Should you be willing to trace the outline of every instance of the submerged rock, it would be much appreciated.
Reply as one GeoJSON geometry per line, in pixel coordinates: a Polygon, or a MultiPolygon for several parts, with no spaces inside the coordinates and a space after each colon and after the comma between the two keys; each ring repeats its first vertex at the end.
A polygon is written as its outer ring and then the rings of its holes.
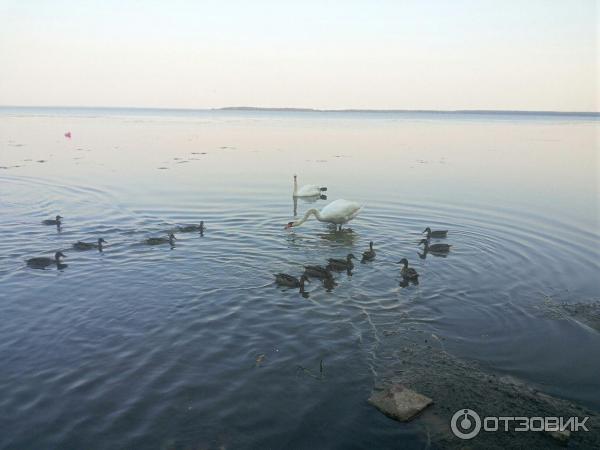
{"type": "Polygon", "coordinates": [[[567,444],[571,435],[570,431],[568,430],[565,430],[561,431],[551,431],[547,433],[553,438],[559,442],[563,444],[567,444]]]}
{"type": "Polygon", "coordinates": [[[373,393],[368,401],[383,413],[390,417],[403,422],[409,421],[416,416],[426,408],[433,403],[432,399],[407,388],[401,384],[395,384],[382,391],[377,391],[373,393]]]}

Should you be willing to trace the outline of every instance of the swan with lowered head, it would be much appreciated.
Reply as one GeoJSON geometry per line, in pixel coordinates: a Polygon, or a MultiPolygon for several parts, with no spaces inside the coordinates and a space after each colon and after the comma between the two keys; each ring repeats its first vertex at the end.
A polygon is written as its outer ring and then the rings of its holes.
{"type": "Polygon", "coordinates": [[[318,209],[309,209],[301,219],[297,221],[289,222],[285,228],[289,228],[298,226],[304,223],[313,214],[317,220],[338,225],[341,232],[342,228],[342,224],[345,224],[357,216],[362,206],[358,203],[341,199],[338,199],[327,205],[319,211],[318,209]]]}
{"type": "Polygon", "coordinates": [[[297,180],[297,175],[294,175],[294,184],[293,197],[312,197],[321,196],[321,192],[327,191],[327,187],[321,187],[317,185],[305,185],[298,189],[297,180]]]}

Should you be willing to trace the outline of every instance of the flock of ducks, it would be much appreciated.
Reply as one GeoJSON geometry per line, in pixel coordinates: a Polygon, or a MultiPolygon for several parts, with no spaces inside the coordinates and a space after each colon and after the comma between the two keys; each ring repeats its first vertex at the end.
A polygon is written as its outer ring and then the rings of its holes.
{"type": "MultiPolygon", "coordinates": [[[[282,286],[292,288],[299,288],[299,293],[306,297],[305,283],[310,281],[311,278],[315,278],[321,281],[328,291],[338,284],[334,281],[333,272],[339,272],[346,271],[350,276],[355,266],[353,262],[356,258],[351,252],[345,259],[329,258],[326,266],[317,265],[305,265],[303,274],[298,278],[285,273],[279,273],[274,275],[276,284],[282,286]]],[[[403,258],[396,264],[401,264],[400,274],[402,278],[399,286],[406,287],[411,283],[418,284],[419,275],[415,268],[409,267],[407,258],[403,258]]],[[[419,245],[425,243],[425,253],[429,252],[439,256],[444,256],[450,252],[451,245],[442,243],[429,245],[429,237],[420,241],[419,245]]],[[[363,252],[361,262],[363,263],[374,260],[376,256],[376,252],[373,247],[373,241],[370,241],[368,249],[363,252]]],[[[428,236],[439,238],[446,238],[448,230],[431,231],[429,227],[423,233],[428,231],[428,236]]]]}
{"type": "MultiPolygon", "coordinates": [[[[351,253],[344,259],[329,258],[326,266],[316,265],[306,265],[302,274],[299,278],[285,273],[278,273],[274,275],[276,284],[286,287],[299,288],[300,293],[305,297],[305,283],[314,278],[321,280],[328,290],[336,285],[332,272],[346,271],[350,275],[354,265],[355,256],[351,253]]],[[[357,216],[362,206],[355,202],[340,199],[332,202],[320,210],[314,209],[309,209],[300,220],[290,222],[286,225],[286,229],[302,225],[312,215],[319,221],[334,224],[339,232],[343,231],[342,226],[357,216]]],[[[424,254],[419,254],[421,258],[425,258],[428,252],[440,256],[444,256],[450,251],[451,245],[443,243],[430,244],[430,238],[441,239],[447,237],[448,230],[437,230],[433,231],[428,226],[423,232],[427,236],[420,241],[419,245],[424,244],[424,254]]],[[[295,200],[297,197],[326,198],[322,193],[328,189],[317,185],[309,185],[298,188],[296,175],[294,175],[294,185],[293,196],[295,200]]],[[[402,265],[400,272],[403,279],[400,285],[404,287],[410,283],[417,284],[419,275],[415,269],[408,266],[407,258],[403,258],[397,263],[402,265]]],[[[368,249],[363,252],[361,262],[366,262],[374,260],[376,256],[372,240],[368,249]]]]}
{"type": "MultiPolygon", "coordinates": [[[[314,278],[319,279],[329,291],[336,285],[332,272],[346,271],[350,275],[354,267],[355,256],[351,253],[342,259],[328,258],[326,266],[316,265],[306,265],[300,278],[284,273],[275,274],[275,281],[277,285],[293,288],[299,288],[300,293],[305,295],[305,283],[314,278]]],[[[352,232],[351,228],[343,231],[342,226],[357,216],[362,206],[355,202],[339,199],[330,203],[320,210],[314,208],[308,210],[300,220],[290,222],[284,227],[287,229],[301,225],[313,216],[319,221],[333,224],[339,232],[352,232]]],[[[430,238],[442,239],[447,237],[448,230],[439,230],[433,231],[428,226],[423,232],[427,236],[420,241],[418,245],[424,245],[424,253],[419,255],[423,258],[429,253],[444,256],[450,251],[450,245],[443,243],[430,244],[430,238]]],[[[174,248],[176,238],[173,232],[198,232],[203,236],[205,229],[203,220],[197,225],[181,225],[164,237],[149,237],[141,243],[148,245],[161,245],[168,244],[174,248]]],[[[325,193],[328,188],[317,185],[306,185],[299,188],[297,182],[297,175],[293,177],[293,200],[300,198],[326,199],[325,193]]],[[[53,258],[47,257],[37,257],[26,260],[28,267],[43,269],[55,265],[59,269],[67,266],[60,261],[67,256],[60,251],[56,251],[53,258]]],[[[410,283],[418,284],[419,275],[415,269],[409,266],[407,258],[403,258],[397,263],[402,265],[400,272],[403,280],[400,286],[406,286],[410,283]]],[[[79,251],[92,250],[103,251],[103,245],[108,243],[102,238],[98,238],[96,242],[85,242],[79,241],[73,244],[72,248],[79,251]]],[[[361,262],[374,261],[376,254],[372,240],[368,249],[363,252],[361,262]]],[[[54,219],[43,220],[42,224],[55,226],[60,229],[63,217],[57,214],[54,219]]]]}
{"type": "MultiPolygon", "coordinates": [[[[60,258],[66,258],[66,255],[61,251],[56,251],[53,258],[47,257],[36,257],[26,260],[27,267],[38,269],[44,269],[54,265],[60,270],[68,266],[62,262],[60,258]]],[[[88,242],[78,241],[72,245],[73,249],[78,251],[95,250],[102,252],[104,244],[108,242],[102,238],[98,238],[96,242],[88,242]]],[[[144,240],[141,244],[152,245],[159,245],[168,244],[174,248],[176,238],[172,231],[165,237],[151,237],[144,240]]],[[[199,232],[202,237],[205,230],[204,221],[200,221],[200,224],[186,225],[177,227],[174,231],[182,233],[193,232],[199,232]]],[[[63,216],[58,215],[53,219],[42,220],[42,225],[51,225],[56,226],[59,231],[61,229],[63,216]]]]}

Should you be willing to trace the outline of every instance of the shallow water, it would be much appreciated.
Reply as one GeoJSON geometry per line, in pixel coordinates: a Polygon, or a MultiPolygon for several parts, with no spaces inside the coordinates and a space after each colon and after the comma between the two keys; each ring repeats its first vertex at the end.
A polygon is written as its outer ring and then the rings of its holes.
{"type": "Polygon", "coordinates": [[[584,303],[600,299],[600,250],[598,190],[598,119],[594,117],[403,113],[310,113],[288,112],[4,109],[0,110],[0,311],[0,448],[276,448],[392,446],[421,449],[426,441],[416,422],[406,425],[387,419],[366,402],[375,383],[393,363],[390,350],[417,331],[441,344],[453,357],[475,361],[491,373],[515,376],[551,394],[600,411],[600,332],[582,321],[546,314],[545,301],[584,303]],[[340,234],[313,220],[289,232],[282,227],[295,216],[290,183],[295,172],[303,183],[326,184],[328,201],[297,201],[297,214],[342,197],[365,205],[350,226],[354,232],[340,234]],[[273,272],[300,274],[303,265],[366,250],[369,240],[375,241],[376,261],[357,265],[351,276],[340,274],[331,293],[315,280],[307,285],[308,297],[273,285],[273,272]],[[446,242],[453,246],[448,257],[420,256],[417,244],[425,226],[450,230],[446,242]],[[206,222],[206,234],[178,233],[175,247],[142,245],[142,241],[181,224],[206,222]],[[28,269],[23,261],[32,256],[49,256],[60,248],[67,254],[65,269],[28,269]],[[420,284],[401,287],[397,261],[405,256],[420,273],[420,284]],[[74,241],[108,240],[104,253],[71,251],[74,241]],[[39,224],[58,213],[65,217],[61,230],[39,224]]]}

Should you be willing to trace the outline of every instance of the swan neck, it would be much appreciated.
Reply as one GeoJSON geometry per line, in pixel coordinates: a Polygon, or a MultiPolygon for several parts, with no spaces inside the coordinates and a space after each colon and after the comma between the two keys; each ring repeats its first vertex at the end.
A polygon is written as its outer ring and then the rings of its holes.
{"type": "Polygon", "coordinates": [[[297,226],[300,225],[306,221],[310,216],[312,213],[320,222],[322,219],[317,209],[309,209],[305,214],[301,220],[294,222],[293,226],[297,226]]]}

